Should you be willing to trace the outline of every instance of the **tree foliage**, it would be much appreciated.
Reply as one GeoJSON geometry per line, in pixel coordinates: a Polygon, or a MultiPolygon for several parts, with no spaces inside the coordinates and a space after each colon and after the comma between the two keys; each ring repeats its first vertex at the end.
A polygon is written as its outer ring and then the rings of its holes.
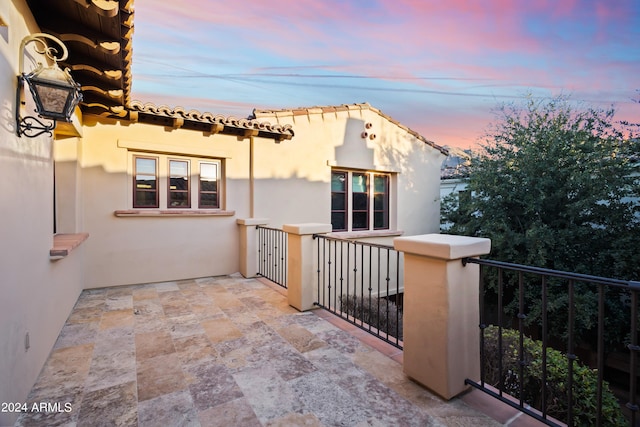
{"type": "MultiPolygon", "coordinates": [[[[545,406],[548,415],[564,422],[568,422],[567,418],[569,385],[567,381],[568,373],[567,355],[553,349],[546,349],[546,365],[543,365],[543,347],[541,342],[524,336],[522,341],[523,353],[520,353],[520,336],[518,331],[510,329],[502,329],[501,344],[498,339],[500,332],[496,326],[490,326],[484,330],[485,346],[485,355],[483,369],[487,383],[530,405],[539,411],[545,406]],[[542,400],[542,392],[545,388],[545,405],[542,400]],[[543,384],[543,371],[546,371],[546,380],[543,384]]],[[[597,393],[598,379],[597,372],[582,364],[579,360],[575,360],[573,368],[572,401],[574,414],[573,425],[580,426],[597,426],[597,410],[598,404],[597,393]]],[[[619,405],[607,382],[602,385],[601,426],[622,426],[627,424],[619,405]]]]}
{"type": "MultiPolygon", "coordinates": [[[[447,233],[486,237],[492,240],[491,259],[540,267],[629,280],[640,280],[640,205],[640,166],[638,159],[640,144],[634,126],[614,121],[614,110],[575,107],[565,96],[543,101],[529,99],[523,104],[504,105],[497,110],[498,120],[490,129],[480,152],[472,158],[467,194],[442,200],[442,224],[448,224],[447,233]]],[[[580,295],[590,307],[598,292],[583,288],[580,295]]],[[[530,295],[531,312],[541,314],[534,295],[530,295]]],[[[588,308],[588,312],[579,312],[587,322],[598,307],[588,308]]],[[[551,301],[561,307],[562,301],[552,297],[551,301]]],[[[558,317],[558,321],[566,325],[566,317],[558,317]]],[[[559,306],[558,315],[566,313],[559,306]]]]}

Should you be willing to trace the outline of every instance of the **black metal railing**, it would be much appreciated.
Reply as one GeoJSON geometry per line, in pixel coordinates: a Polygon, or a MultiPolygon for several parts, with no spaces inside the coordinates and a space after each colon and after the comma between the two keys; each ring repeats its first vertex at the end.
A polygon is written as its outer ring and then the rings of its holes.
{"type": "Polygon", "coordinates": [[[481,369],[480,383],[468,378],[465,382],[548,425],[638,425],[638,341],[638,297],[640,282],[618,280],[468,257],[463,263],[480,264],[480,347],[481,369]],[[605,361],[615,354],[627,360],[622,369],[614,372],[605,361]],[[596,305],[597,319],[584,318],[588,308],[586,304],[596,305]],[[528,381],[533,373],[539,378],[528,381]],[[555,337],[550,331],[562,331],[555,337]]]}
{"type": "Polygon", "coordinates": [[[288,238],[287,233],[282,230],[278,229],[261,226],[257,226],[258,242],[258,274],[287,289],[287,258],[288,238]]]}
{"type": "Polygon", "coordinates": [[[334,238],[321,235],[314,235],[317,245],[317,279],[318,283],[317,298],[315,304],[341,317],[349,322],[397,347],[402,349],[402,255],[390,246],[334,238]]]}

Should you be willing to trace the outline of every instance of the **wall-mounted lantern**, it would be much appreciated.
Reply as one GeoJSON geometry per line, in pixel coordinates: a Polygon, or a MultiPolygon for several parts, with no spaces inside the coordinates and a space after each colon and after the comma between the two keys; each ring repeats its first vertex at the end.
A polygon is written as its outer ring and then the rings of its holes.
{"type": "Polygon", "coordinates": [[[56,120],[70,121],[76,107],[82,99],[80,87],[72,78],[68,68],[64,70],[60,69],[56,62],[65,60],[68,56],[68,50],[61,40],[51,35],[42,33],[38,33],[25,37],[22,41],[20,49],[18,84],[16,98],[16,131],[18,136],[24,135],[31,138],[45,133],[51,134],[56,125],[56,120]],[[36,52],[43,54],[52,61],[53,65],[46,67],[39,63],[37,68],[28,74],[23,73],[24,51],[26,44],[33,41],[37,43],[36,52]],[[35,111],[39,117],[53,121],[51,124],[46,124],[34,116],[21,117],[20,108],[23,103],[22,99],[23,87],[26,81],[35,102],[35,111]],[[45,39],[51,39],[61,47],[62,53],[58,55],[58,49],[47,45],[45,39]]]}

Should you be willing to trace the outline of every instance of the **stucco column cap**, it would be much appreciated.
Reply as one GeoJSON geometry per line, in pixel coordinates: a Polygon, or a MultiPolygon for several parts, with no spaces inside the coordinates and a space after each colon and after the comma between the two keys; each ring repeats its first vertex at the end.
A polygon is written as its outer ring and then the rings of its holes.
{"type": "Polygon", "coordinates": [[[304,223],[302,224],[287,224],[283,225],[283,231],[294,234],[299,235],[304,235],[317,234],[328,233],[332,231],[332,224],[316,223],[304,223]]]}
{"type": "Polygon", "coordinates": [[[417,255],[446,260],[450,260],[461,259],[467,257],[474,257],[490,253],[491,246],[491,240],[486,238],[480,238],[456,235],[438,234],[425,234],[427,235],[407,236],[399,237],[394,239],[394,248],[399,251],[417,255]]]}
{"type": "Polygon", "coordinates": [[[238,225],[254,226],[255,225],[265,225],[269,223],[269,219],[261,218],[252,218],[240,219],[240,218],[236,220],[236,221],[238,225]]]}

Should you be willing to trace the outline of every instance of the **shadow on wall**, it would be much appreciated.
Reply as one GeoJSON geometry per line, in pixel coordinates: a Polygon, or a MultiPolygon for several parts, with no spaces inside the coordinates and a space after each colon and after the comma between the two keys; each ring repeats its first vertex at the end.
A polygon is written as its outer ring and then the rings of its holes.
{"type": "MultiPolygon", "coordinates": [[[[14,106],[15,98],[9,103],[5,102],[0,108],[0,127],[3,131],[3,136],[0,140],[0,158],[10,159],[15,160],[19,159],[25,167],[33,167],[32,162],[38,162],[36,167],[48,167],[52,157],[52,144],[44,137],[38,138],[18,137],[16,133],[16,127],[15,110],[10,107],[14,106]]],[[[35,113],[29,113],[23,106],[22,115],[35,113]]],[[[5,67],[0,66],[0,75],[5,71],[5,67]]],[[[15,96],[15,88],[12,94],[15,96]]]]}
{"type": "Polygon", "coordinates": [[[408,142],[399,148],[396,141],[385,134],[380,136],[379,148],[380,146],[380,158],[382,163],[394,168],[394,171],[401,173],[404,178],[404,189],[408,191],[413,191],[415,181],[414,177],[415,173],[414,168],[410,159],[414,162],[417,155],[420,156],[419,161],[424,162],[424,150],[416,150],[415,143],[408,142]]]}
{"type": "Polygon", "coordinates": [[[269,226],[278,228],[285,224],[305,223],[309,222],[330,223],[331,201],[330,181],[328,179],[330,175],[327,171],[327,181],[312,181],[306,178],[297,177],[297,173],[288,178],[255,179],[255,218],[268,218],[270,222],[269,226]]]}
{"type": "Polygon", "coordinates": [[[338,166],[353,168],[370,169],[375,169],[375,151],[373,147],[376,142],[375,137],[371,138],[372,135],[371,128],[367,128],[368,124],[364,120],[349,118],[346,123],[344,137],[342,145],[336,147],[335,152],[335,159],[338,166]]]}
{"type": "Polygon", "coordinates": [[[335,157],[337,165],[345,167],[387,171],[401,173],[406,191],[414,191],[415,185],[420,179],[424,179],[425,173],[429,176],[428,170],[434,170],[434,178],[439,177],[439,170],[442,160],[440,152],[413,136],[401,131],[397,132],[391,127],[392,131],[386,132],[382,129],[376,129],[376,126],[365,120],[349,118],[346,125],[343,144],[335,149],[335,157]],[[421,170],[417,170],[417,165],[421,165],[421,170]]]}

